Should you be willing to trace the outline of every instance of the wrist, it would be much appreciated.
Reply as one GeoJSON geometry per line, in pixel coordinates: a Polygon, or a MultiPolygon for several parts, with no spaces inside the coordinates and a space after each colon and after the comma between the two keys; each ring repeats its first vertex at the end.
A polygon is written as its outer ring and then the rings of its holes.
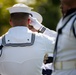
{"type": "Polygon", "coordinates": [[[34,23],[36,24],[33,24],[33,27],[37,30],[43,29],[41,28],[43,27],[42,24],[38,23],[34,23]]]}
{"type": "Polygon", "coordinates": [[[44,32],[46,29],[46,27],[41,26],[39,30],[37,30],[41,33],[45,33],[44,32]]]}

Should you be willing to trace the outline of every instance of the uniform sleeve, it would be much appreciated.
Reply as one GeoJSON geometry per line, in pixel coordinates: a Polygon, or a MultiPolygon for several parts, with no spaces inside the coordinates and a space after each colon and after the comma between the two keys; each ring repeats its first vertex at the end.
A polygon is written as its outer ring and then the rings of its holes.
{"type": "Polygon", "coordinates": [[[42,33],[49,36],[50,37],[55,37],[56,39],[57,33],[57,32],[53,30],[50,30],[49,28],[45,28],[47,29],[42,33]]]}

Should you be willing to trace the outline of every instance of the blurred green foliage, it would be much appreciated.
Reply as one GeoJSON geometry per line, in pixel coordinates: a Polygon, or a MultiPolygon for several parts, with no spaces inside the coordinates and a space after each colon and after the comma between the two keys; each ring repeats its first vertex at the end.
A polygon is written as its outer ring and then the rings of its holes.
{"type": "Polygon", "coordinates": [[[14,0],[0,0],[0,36],[6,32],[11,26],[9,24],[9,14],[6,8],[7,8],[16,3],[16,1],[14,0]]]}
{"type": "MultiPolygon", "coordinates": [[[[38,12],[43,16],[43,20],[42,24],[51,29],[54,30],[56,29],[56,27],[61,15],[59,5],[59,0],[36,0],[35,4],[31,4],[28,6],[34,7],[34,10],[38,12]]],[[[0,0],[0,36],[6,32],[11,26],[9,24],[9,12],[5,9],[11,6],[16,3],[18,3],[14,0],[0,0]]],[[[26,2],[25,4],[27,4],[26,2]]]]}
{"type": "Polygon", "coordinates": [[[55,30],[56,30],[56,27],[59,20],[61,16],[60,7],[60,0],[36,0],[36,2],[34,6],[35,10],[36,11],[40,13],[43,17],[43,22],[41,23],[50,29],[55,30]]]}

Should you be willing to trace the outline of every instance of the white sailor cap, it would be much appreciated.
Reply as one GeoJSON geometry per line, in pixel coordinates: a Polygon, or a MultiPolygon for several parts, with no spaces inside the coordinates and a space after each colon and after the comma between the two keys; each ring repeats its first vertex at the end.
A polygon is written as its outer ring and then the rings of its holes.
{"type": "Polygon", "coordinates": [[[28,13],[32,14],[33,17],[37,18],[37,19],[41,24],[43,19],[42,16],[40,14],[34,11],[31,10],[34,9],[24,4],[20,3],[19,3],[17,4],[16,4],[11,7],[7,8],[8,11],[9,9],[10,14],[15,13],[23,12],[24,13],[28,13]]]}
{"type": "Polygon", "coordinates": [[[32,11],[31,13],[34,18],[38,18],[37,19],[41,24],[43,20],[43,18],[38,12],[32,11]]]}

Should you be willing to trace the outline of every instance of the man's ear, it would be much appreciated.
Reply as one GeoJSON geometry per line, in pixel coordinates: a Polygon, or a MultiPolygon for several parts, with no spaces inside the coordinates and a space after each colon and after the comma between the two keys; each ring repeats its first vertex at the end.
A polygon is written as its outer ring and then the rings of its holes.
{"type": "Polygon", "coordinates": [[[10,18],[9,23],[12,27],[13,25],[12,20],[10,18]]]}
{"type": "Polygon", "coordinates": [[[30,25],[31,20],[28,18],[28,25],[30,25]]]}

